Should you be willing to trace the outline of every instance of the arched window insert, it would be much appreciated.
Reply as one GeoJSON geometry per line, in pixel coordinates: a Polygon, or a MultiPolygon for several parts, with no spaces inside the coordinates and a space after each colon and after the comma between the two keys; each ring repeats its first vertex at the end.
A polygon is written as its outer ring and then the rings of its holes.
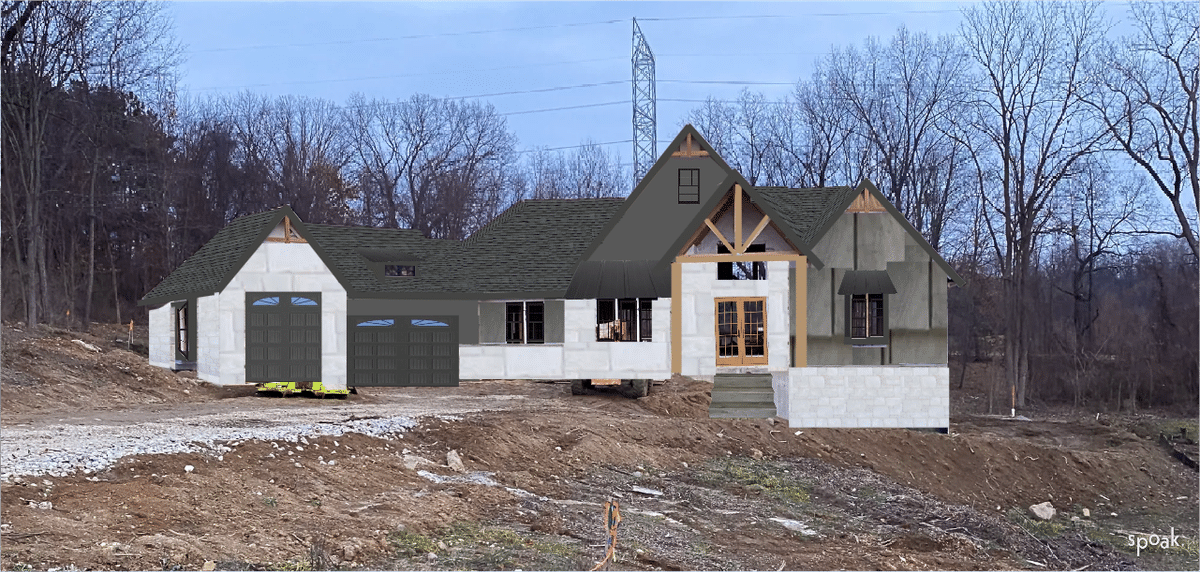
{"type": "Polygon", "coordinates": [[[280,301],[278,296],[273,296],[269,297],[265,297],[255,300],[252,304],[254,306],[273,306],[278,305],[280,301]]]}

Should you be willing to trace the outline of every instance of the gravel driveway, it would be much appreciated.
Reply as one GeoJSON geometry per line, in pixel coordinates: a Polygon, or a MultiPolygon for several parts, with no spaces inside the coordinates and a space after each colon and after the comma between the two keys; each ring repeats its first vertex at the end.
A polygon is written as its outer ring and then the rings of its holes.
{"type": "Polygon", "coordinates": [[[228,450],[223,444],[251,440],[279,440],[298,441],[301,437],[353,433],[377,436],[402,434],[424,416],[446,417],[481,411],[535,408],[542,410],[557,407],[551,400],[520,395],[451,396],[430,395],[417,397],[385,394],[371,397],[369,403],[301,398],[274,399],[250,397],[196,404],[181,404],[155,409],[115,409],[50,420],[43,416],[17,420],[6,419],[0,442],[0,480],[11,481],[15,476],[44,474],[61,477],[79,470],[86,474],[103,471],[125,456],[205,451],[217,456],[228,450]]]}

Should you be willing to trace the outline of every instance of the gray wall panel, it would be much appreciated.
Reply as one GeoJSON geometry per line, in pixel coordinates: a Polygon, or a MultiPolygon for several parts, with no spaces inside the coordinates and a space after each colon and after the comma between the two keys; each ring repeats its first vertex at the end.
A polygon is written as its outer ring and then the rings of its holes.
{"type": "Polygon", "coordinates": [[[942,329],[918,331],[892,330],[891,362],[898,365],[909,364],[947,364],[947,331],[942,329]]]}
{"type": "MultiPolygon", "coordinates": [[[[451,315],[459,317],[459,330],[458,339],[460,344],[477,344],[479,337],[479,325],[478,302],[471,300],[428,300],[360,298],[347,300],[348,315],[359,316],[377,314],[384,316],[411,315],[451,315]]],[[[503,329],[501,329],[501,339],[503,336],[503,329]]]]}
{"type": "Polygon", "coordinates": [[[887,271],[897,290],[896,294],[890,296],[889,305],[889,328],[894,329],[908,329],[919,330],[928,329],[929,291],[928,262],[922,263],[918,262],[912,263],[888,263],[887,271]]]}
{"type": "Polygon", "coordinates": [[[808,279],[807,305],[808,313],[808,335],[825,336],[831,335],[830,286],[830,268],[826,267],[821,270],[807,269],[808,279]]]}
{"type": "Polygon", "coordinates": [[[723,193],[729,189],[717,189],[718,185],[729,175],[712,158],[670,158],[647,184],[614,228],[591,256],[590,260],[658,260],[666,254],[669,247],[683,234],[691,234],[695,229],[687,228],[699,212],[702,205],[716,193],[723,193]],[[695,168],[700,170],[700,204],[678,204],[678,171],[682,168],[695,168]]]}
{"type": "Polygon", "coordinates": [[[565,314],[563,300],[546,300],[544,307],[544,327],[545,343],[564,343],[564,338],[565,314]]]}
{"type": "Polygon", "coordinates": [[[479,328],[478,343],[505,343],[505,302],[478,302],[479,328]]]}
{"type": "Polygon", "coordinates": [[[857,220],[857,270],[886,270],[886,260],[887,248],[885,244],[887,238],[885,230],[887,219],[892,219],[888,213],[857,213],[857,220]]]}
{"type": "Polygon", "coordinates": [[[829,366],[852,365],[851,347],[845,344],[841,338],[815,337],[809,336],[808,341],[808,366],[829,366]]]}
{"type": "Polygon", "coordinates": [[[886,365],[886,348],[883,349],[885,353],[881,355],[881,348],[875,347],[852,347],[852,365],[859,366],[871,366],[886,365]]]}
{"type": "Polygon", "coordinates": [[[814,254],[822,260],[826,266],[849,269],[853,267],[853,220],[849,214],[842,214],[826,234],[813,249],[814,254]]]}
{"type": "Polygon", "coordinates": [[[932,268],[932,286],[931,290],[932,296],[932,322],[931,327],[935,329],[948,329],[948,290],[947,275],[938,265],[934,264],[932,268]]]}

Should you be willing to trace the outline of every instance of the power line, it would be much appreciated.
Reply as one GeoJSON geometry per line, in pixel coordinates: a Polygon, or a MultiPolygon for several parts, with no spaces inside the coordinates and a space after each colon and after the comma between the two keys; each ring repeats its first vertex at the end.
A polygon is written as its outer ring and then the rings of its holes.
{"type": "Polygon", "coordinates": [[[624,104],[630,103],[627,101],[617,101],[602,103],[571,106],[551,108],[522,111],[501,113],[499,115],[509,116],[510,115],[517,115],[546,112],[576,109],[596,107],[624,104]]]}
{"type": "Polygon", "coordinates": [[[740,85],[794,85],[794,82],[768,82],[746,81],[720,80],[683,80],[661,79],[657,82],[670,83],[699,84],[717,84],[740,85]]]}
{"type": "Polygon", "coordinates": [[[526,90],[503,92],[465,96],[446,97],[442,99],[452,100],[502,96],[520,94],[549,92],[600,86],[619,84],[623,84],[628,82],[628,80],[611,81],[546,88],[526,90]]]}
{"type": "Polygon", "coordinates": [[[191,54],[254,50],[263,49],[338,45],[417,39],[425,39],[439,37],[447,37],[536,30],[569,27],[574,27],[620,23],[626,21],[622,19],[612,20],[548,25],[473,31],[436,33],[377,38],[282,44],[267,44],[248,46],[215,48],[187,51],[191,54]]]}

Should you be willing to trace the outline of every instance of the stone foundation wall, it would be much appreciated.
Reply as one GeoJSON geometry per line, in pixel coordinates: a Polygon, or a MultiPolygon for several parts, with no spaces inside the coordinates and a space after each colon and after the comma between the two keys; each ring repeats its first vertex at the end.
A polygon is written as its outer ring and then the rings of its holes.
{"type": "MultiPolygon", "coordinates": [[[[820,367],[792,368],[786,394],[787,416],[790,427],[871,427],[894,428],[949,428],[949,368],[933,366],[884,366],[880,367],[820,367]]],[[[783,397],[777,392],[776,401],[783,397]]]]}

